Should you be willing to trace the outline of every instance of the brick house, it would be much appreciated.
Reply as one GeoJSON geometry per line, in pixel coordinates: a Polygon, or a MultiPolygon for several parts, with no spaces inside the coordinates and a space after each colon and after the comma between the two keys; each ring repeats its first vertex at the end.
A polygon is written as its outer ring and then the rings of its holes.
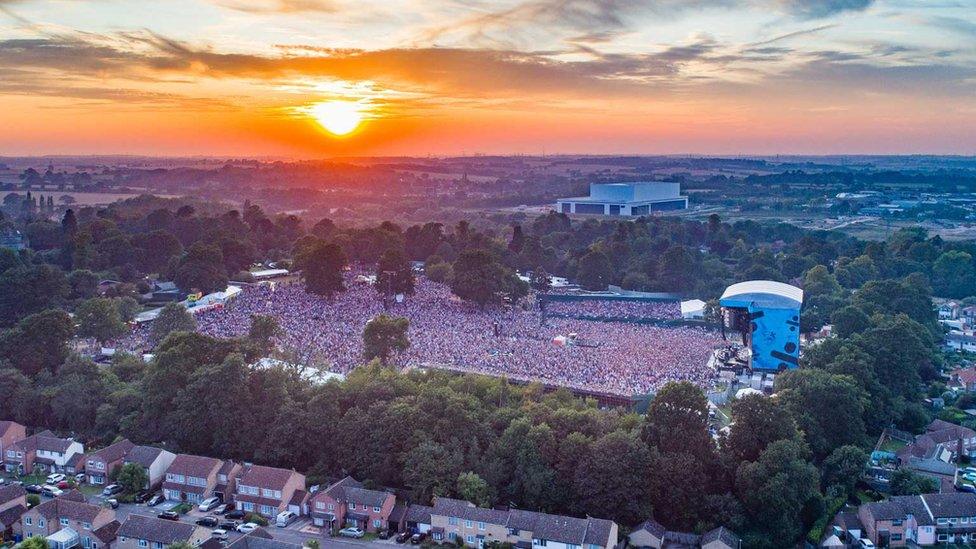
{"type": "Polygon", "coordinates": [[[886,501],[864,504],[858,508],[858,517],[864,528],[864,536],[878,546],[896,547],[909,545],[928,546],[956,543],[965,544],[976,540],[976,493],[945,493],[914,496],[895,496],[886,501]]]}
{"type": "Polygon", "coordinates": [[[305,476],[292,470],[256,465],[244,467],[243,473],[237,478],[234,500],[240,510],[256,513],[266,517],[273,517],[286,510],[296,492],[305,490],[305,476]]]}
{"type": "Polygon", "coordinates": [[[976,368],[958,369],[950,373],[950,379],[949,384],[950,388],[958,388],[961,390],[968,392],[972,392],[976,391],[976,368]]]}
{"type": "Polygon", "coordinates": [[[117,538],[113,549],[162,549],[176,543],[183,542],[197,545],[210,538],[210,529],[182,522],[164,520],[153,517],[134,515],[129,515],[119,528],[116,534],[117,538]]]}
{"type": "Polygon", "coordinates": [[[133,463],[140,465],[147,476],[148,480],[147,485],[143,488],[150,489],[160,486],[165,478],[165,474],[177,456],[171,452],[155,447],[138,445],[131,448],[122,460],[123,465],[133,463]]]}
{"type": "Polygon", "coordinates": [[[213,495],[219,497],[226,502],[232,501],[236,492],[237,480],[243,470],[241,465],[231,460],[224,460],[217,474],[217,484],[215,485],[213,495]]]}
{"type": "Polygon", "coordinates": [[[25,474],[38,470],[44,472],[52,471],[57,472],[71,472],[72,466],[84,453],[84,446],[80,443],[69,438],[59,438],[49,431],[43,431],[13,443],[5,450],[4,459],[4,468],[8,473],[25,474]]]}
{"type": "Polygon", "coordinates": [[[24,538],[38,536],[46,537],[52,549],[67,549],[77,546],[87,549],[105,549],[100,540],[96,537],[94,532],[115,520],[115,512],[111,509],[90,504],[84,501],[84,496],[79,492],[72,490],[63,495],[44,502],[24,513],[21,518],[24,538]]]}
{"type": "Polygon", "coordinates": [[[92,453],[87,456],[85,464],[85,471],[90,485],[102,485],[108,483],[109,477],[116,468],[120,468],[123,464],[123,459],[127,454],[135,445],[127,439],[123,439],[115,443],[92,453]]]}
{"type": "Polygon", "coordinates": [[[662,525],[652,519],[642,523],[628,535],[628,545],[637,549],[658,549],[676,547],[685,547],[691,549],[739,549],[741,541],[733,532],[723,527],[718,527],[700,535],[683,532],[669,531],[662,525]]]}
{"type": "Polygon", "coordinates": [[[612,549],[617,545],[619,528],[615,522],[590,517],[579,518],[513,509],[506,511],[480,508],[467,501],[445,498],[436,498],[431,514],[431,535],[434,541],[459,543],[480,549],[491,542],[508,543],[518,546],[545,547],[549,549],[612,549]]]}
{"type": "Polygon", "coordinates": [[[956,462],[961,454],[976,459],[976,431],[965,427],[937,419],[929,423],[925,433],[915,436],[914,441],[897,452],[897,456],[906,464],[912,457],[923,458],[938,454],[939,446],[949,453],[950,460],[956,462]]]}
{"type": "Polygon", "coordinates": [[[168,500],[197,503],[212,496],[215,488],[218,483],[218,473],[224,462],[214,458],[184,454],[179,454],[174,459],[166,471],[165,478],[162,485],[164,497],[168,500]]]}
{"type": "Polygon", "coordinates": [[[27,510],[26,492],[22,486],[16,485],[0,485],[0,540],[21,533],[20,521],[21,517],[27,510]]]}
{"type": "Polygon", "coordinates": [[[0,421],[0,459],[4,458],[6,449],[15,443],[27,438],[26,427],[18,423],[11,421],[0,421]]]}
{"type": "Polygon", "coordinates": [[[361,482],[348,476],[313,495],[309,500],[309,513],[315,526],[330,527],[333,531],[343,527],[352,526],[371,532],[387,529],[390,515],[396,503],[396,498],[392,493],[364,488],[361,482]]]}
{"type": "Polygon", "coordinates": [[[238,538],[225,547],[228,549],[302,549],[303,545],[273,539],[272,535],[265,528],[258,528],[238,538]]]}

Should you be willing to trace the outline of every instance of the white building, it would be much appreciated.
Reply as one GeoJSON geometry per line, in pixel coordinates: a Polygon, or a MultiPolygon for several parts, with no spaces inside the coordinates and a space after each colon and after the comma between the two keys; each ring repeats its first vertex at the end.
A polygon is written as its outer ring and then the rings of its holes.
{"type": "Polygon", "coordinates": [[[683,210],[688,208],[688,197],[680,195],[680,184],[672,182],[636,182],[632,183],[590,183],[590,196],[559,199],[556,205],[557,211],[568,214],[590,214],[614,216],[640,216],[656,211],[666,211],[683,210]]]}

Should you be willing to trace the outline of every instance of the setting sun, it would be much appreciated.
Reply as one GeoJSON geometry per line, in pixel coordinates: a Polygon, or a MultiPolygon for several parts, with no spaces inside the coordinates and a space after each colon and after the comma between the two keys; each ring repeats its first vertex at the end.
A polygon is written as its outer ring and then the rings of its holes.
{"type": "Polygon", "coordinates": [[[312,105],[309,111],[311,116],[323,127],[332,134],[339,136],[347,135],[356,129],[362,121],[363,117],[362,109],[360,104],[352,101],[335,100],[312,105]]]}

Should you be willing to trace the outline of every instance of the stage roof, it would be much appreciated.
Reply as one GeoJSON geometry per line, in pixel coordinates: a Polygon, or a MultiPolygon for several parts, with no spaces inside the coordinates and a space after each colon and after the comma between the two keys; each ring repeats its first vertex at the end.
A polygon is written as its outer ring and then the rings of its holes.
{"type": "Polygon", "coordinates": [[[799,309],[803,300],[803,290],[794,286],[779,282],[767,280],[754,280],[733,284],[727,288],[721,297],[720,302],[723,306],[742,306],[752,303],[762,307],[779,308],[794,308],[799,309]]]}

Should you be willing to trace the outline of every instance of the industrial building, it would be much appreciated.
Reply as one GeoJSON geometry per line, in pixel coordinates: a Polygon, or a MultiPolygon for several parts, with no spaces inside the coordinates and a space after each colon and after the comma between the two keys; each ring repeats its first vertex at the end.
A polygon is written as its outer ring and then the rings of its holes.
{"type": "Polygon", "coordinates": [[[688,197],[680,195],[680,184],[672,182],[636,182],[632,183],[590,183],[590,196],[559,199],[556,206],[558,212],[569,214],[589,214],[613,216],[638,216],[657,211],[666,211],[683,210],[688,208],[688,197]]]}
{"type": "Polygon", "coordinates": [[[719,302],[723,310],[723,328],[729,328],[741,333],[743,346],[749,350],[749,365],[752,370],[774,372],[797,368],[800,349],[800,311],[803,299],[803,291],[799,288],[780,282],[765,280],[755,280],[734,284],[726,289],[719,302]]]}

